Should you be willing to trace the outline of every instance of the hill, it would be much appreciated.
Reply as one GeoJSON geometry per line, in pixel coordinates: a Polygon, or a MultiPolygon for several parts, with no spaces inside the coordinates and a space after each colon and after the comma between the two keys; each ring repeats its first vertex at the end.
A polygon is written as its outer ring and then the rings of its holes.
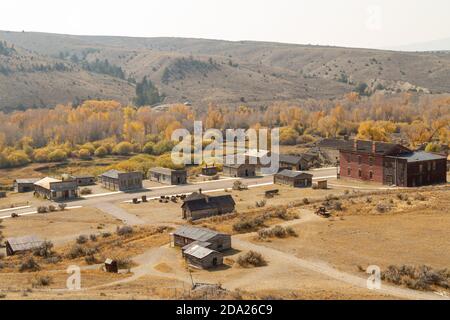
{"type": "Polygon", "coordinates": [[[0,55],[0,69],[11,69],[15,72],[0,72],[0,108],[10,108],[53,105],[91,98],[102,98],[115,99],[125,103],[132,101],[135,92],[135,83],[147,76],[165,97],[164,103],[191,101],[194,105],[204,106],[211,102],[230,105],[245,103],[251,105],[266,105],[274,101],[296,101],[311,98],[333,99],[357,88],[362,94],[370,94],[376,91],[392,92],[446,93],[450,92],[450,54],[445,52],[403,52],[350,48],[328,47],[245,41],[234,42],[215,40],[175,38],[141,38],[98,36],[83,36],[22,32],[0,31],[0,41],[6,41],[6,45],[17,51],[10,55],[0,55]],[[61,70],[44,68],[40,71],[19,68],[21,64],[31,66],[38,61],[45,66],[65,65],[61,70]]]}

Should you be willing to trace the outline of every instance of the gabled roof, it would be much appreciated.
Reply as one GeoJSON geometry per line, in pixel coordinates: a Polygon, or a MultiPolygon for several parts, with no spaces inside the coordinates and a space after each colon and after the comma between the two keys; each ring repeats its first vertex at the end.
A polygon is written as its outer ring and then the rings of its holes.
{"type": "Polygon", "coordinates": [[[230,206],[234,206],[235,202],[231,195],[224,195],[222,196],[209,196],[202,198],[189,201],[185,201],[182,206],[182,209],[186,207],[191,211],[203,210],[208,209],[214,209],[222,207],[230,206]]]}
{"type": "Polygon", "coordinates": [[[314,175],[304,172],[288,170],[282,170],[282,171],[276,174],[277,175],[279,176],[283,176],[291,178],[312,178],[313,176],[314,175]]]}
{"type": "Polygon", "coordinates": [[[14,252],[22,251],[31,250],[38,248],[45,242],[33,234],[29,236],[27,236],[12,238],[7,238],[6,241],[14,252]]]}
{"type": "Polygon", "coordinates": [[[283,154],[280,154],[279,157],[279,162],[282,162],[294,165],[297,165],[303,159],[299,156],[283,154]]]}
{"type": "Polygon", "coordinates": [[[417,151],[415,152],[414,152],[403,154],[396,156],[391,156],[390,158],[404,159],[408,162],[412,162],[429,161],[446,159],[446,157],[441,155],[426,152],[422,151],[417,151]]]}
{"type": "Polygon", "coordinates": [[[120,174],[125,173],[122,171],[120,171],[113,169],[108,171],[107,171],[102,174],[101,176],[102,176],[114,179],[118,179],[119,175],[120,174]]]}
{"type": "Polygon", "coordinates": [[[202,199],[208,197],[208,196],[200,192],[193,192],[184,199],[184,202],[189,201],[197,200],[198,199],[202,199]]]}
{"type": "Polygon", "coordinates": [[[51,190],[51,188],[50,184],[56,182],[61,182],[63,181],[54,178],[48,177],[46,177],[34,183],[36,185],[46,189],[51,190]]]}
{"type": "Polygon", "coordinates": [[[204,258],[213,253],[218,253],[217,251],[201,246],[197,244],[190,247],[186,250],[184,252],[185,255],[189,255],[194,257],[200,259],[204,258]]]}
{"type": "Polygon", "coordinates": [[[375,144],[375,154],[384,155],[389,155],[412,152],[411,150],[399,144],[395,144],[391,143],[375,141],[360,140],[356,140],[357,144],[357,149],[355,149],[355,140],[329,139],[324,139],[319,142],[319,147],[326,148],[332,148],[344,151],[356,152],[367,153],[373,153],[373,144],[375,144]]]}
{"type": "Polygon", "coordinates": [[[188,244],[186,246],[182,247],[182,250],[185,251],[196,245],[198,245],[207,248],[212,244],[211,242],[201,241],[195,241],[188,244]]]}
{"type": "Polygon", "coordinates": [[[27,179],[18,179],[14,180],[15,183],[20,184],[33,184],[41,179],[42,178],[31,178],[27,179]]]}
{"type": "Polygon", "coordinates": [[[173,233],[173,234],[177,236],[188,238],[194,240],[194,241],[207,242],[211,239],[218,235],[219,235],[223,234],[216,231],[208,229],[188,226],[183,226],[179,228],[173,233]]]}
{"type": "Polygon", "coordinates": [[[150,171],[151,172],[157,173],[165,175],[171,175],[174,170],[170,169],[171,168],[157,167],[153,167],[155,168],[151,168],[150,171]]]}

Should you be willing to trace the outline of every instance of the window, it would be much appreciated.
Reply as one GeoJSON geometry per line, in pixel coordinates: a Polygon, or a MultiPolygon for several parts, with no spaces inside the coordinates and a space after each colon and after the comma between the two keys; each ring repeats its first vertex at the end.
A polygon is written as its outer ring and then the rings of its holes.
{"type": "Polygon", "coordinates": [[[369,157],[369,165],[372,166],[373,166],[374,158],[373,157],[369,157]]]}
{"type": "Polygon", "coordinates": [[[371,170],[369,173],[369,177],[372,181],[373,177],[373,173],[371,170]]]}
{"type": "Polygon", "coordinates": [[[361,179],[362,175],[362,172],[360,168],[358,171],[358,175],[361,179]]]}
{"type": "Polygon", "coordinates": [[[352,175],[351,174],[351,168],[348,168],[347,171],[348,176],[352,175]]]}

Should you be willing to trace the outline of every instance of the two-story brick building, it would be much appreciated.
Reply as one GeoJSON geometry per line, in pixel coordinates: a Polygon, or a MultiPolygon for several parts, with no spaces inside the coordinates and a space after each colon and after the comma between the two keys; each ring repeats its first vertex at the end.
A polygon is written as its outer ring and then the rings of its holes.
{"type": "Polygon", "coordinates": [[[413,151],[403,146],[396,144],[382,142],[355,140],[350,140],[340,145],[339,151],[339,174],[341,178],[347,178],[375,182],[387,185],[393,185],[405,187],[410,187],[442,183],[446,182],[446,158],[436,154],[419,151],[413,151]]]}

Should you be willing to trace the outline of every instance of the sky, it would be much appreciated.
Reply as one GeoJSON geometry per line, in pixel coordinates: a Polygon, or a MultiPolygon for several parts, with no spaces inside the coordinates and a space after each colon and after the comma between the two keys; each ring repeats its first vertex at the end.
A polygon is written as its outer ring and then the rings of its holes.
{"type": "Polygon", "coordinates": [[[375,48],[394,48],[399,46],[436,40],[450,38],[450,0],[270,0],[109,0],[2,0],[0,4],[0,30],[19,31],[32,31],[84,35],[114,35],[144,37],[186,37],[231,40],[249,40],[375,48]]]}

